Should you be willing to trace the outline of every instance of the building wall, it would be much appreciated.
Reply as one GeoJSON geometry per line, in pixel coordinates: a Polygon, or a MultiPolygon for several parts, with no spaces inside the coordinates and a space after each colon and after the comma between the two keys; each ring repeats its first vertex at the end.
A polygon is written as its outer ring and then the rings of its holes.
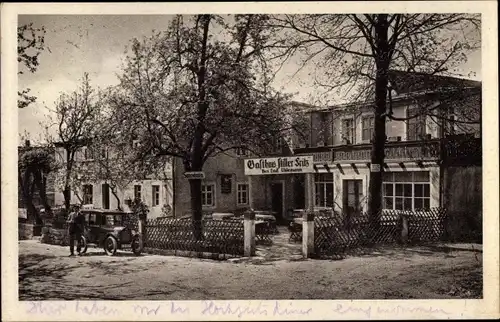
{"type": "MultiPolygon", "coordinates": [[[[334,178],[334,207],[338,212],[342,211],[343,205],[343,180],[362,180],[362,195],[360,202],[363,211],[367,211],[368,193],[370,178],[370,169],[361,163],[356,165],[356,170],[349,164],[341,164],[342,172],[333,164],[330,165],[334,178]]],[[[386,172],[407,172],[428,171],[430,179],[430,207],[440,207],[440,167],[435,163],[428,162],[430,163],[424,163],[424,168],[408,163],[402,168],[399,164],[389,163],[386,172]]],[[[327,172],[323,168],[320,172],[327,172]]]]}
{"type": "MultiPolygon", "coordinates": [[[[120,204],[125,210],[125,200],[129,199],[134,199],[134,185],[141,185],[142,197],[142,201],[148,206],[150,210],[147,218],[154,218],[162,216],[162,208],[165,204],[173,208],[173,181],[171,177],[172,165],[166,164],[165,172],[168,178],[162,180],[151,178],[131,182],[128,186],[123,189],[117,189],[117,195],[120,200],[120,204]],[[158,185],[160,188],[159,206],[153,206],[153,185],[158,185]]],[[[82,181],[77,189],[74,189],[71,193],[71,204],[80,204],[80,198],[83,198],[83,185],[88,184],[93,185],[92,207],[99,208],[103,208],[103,201],[102,186],[105,182],[104,181],[94,182],[86,182],[82,181]]],[[[64,197],[61,186],[54,194],[54,203],[57,205],[64,205],[64,197]]],[[[75,161],[81,165],[92,161],[85,160],[85,147],[75,155],[75,161]]],[[[118,205],[116,198],[110,190],[109,193],[109,209],[117,209],[118,205]]],[[[62,148],[58,148],[56,156],[60,162],[65,162],[65,152],[62,148]]],[[[64,175],[64,171],[58,173],[59,176],[64,175]]],[[[59,182],[63,178],[58,178],[59,182]]]]}
{"type": "MultiPolygon", "coordinates": [[[[205,174],[205,178],[201,183],[213,183],[215,186],[215,203],[214,207],[203,207],[203,211],[207,213],[220,212],[240,212],[251,207],[256,210],[270,210],[272,204],[271,183],[282,183],[284,200],[283,209],[284,216],[289,209],[293,208],[294,201],[293,188],[293,175],[246,176],[244,173],[244,158],[233,153],[224,153],[208,159],[204,165],[203,170],[205,174]],[[245,183],[249,185],[249,200],[248,204],[240,205],[237,204],[237,183],[245,183]],[[231,193],[227,194],[223,194],[221,190],[221,175],[231,175],[231,193]]],[[[185,178],[183,166],[180,160],[174,161],[174,187],[175,195],[174,208],[176,217],[188,215],[191,213],[191,206],[190,202],[191,198],[189,180],[185,178]]]]}

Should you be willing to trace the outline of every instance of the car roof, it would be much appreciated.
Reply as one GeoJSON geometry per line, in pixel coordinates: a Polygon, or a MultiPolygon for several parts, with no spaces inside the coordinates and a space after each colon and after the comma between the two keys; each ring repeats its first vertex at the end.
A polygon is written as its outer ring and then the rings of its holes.
{"type": "Polygon", "coordinates": [[[117,215],[123,215],[132,214],[132,212],[126,212],[118,210],[103,209],[93,208],[85,208],[80,210],[83,213],[99,213],[112,215],[116,214],[117,215]]]}

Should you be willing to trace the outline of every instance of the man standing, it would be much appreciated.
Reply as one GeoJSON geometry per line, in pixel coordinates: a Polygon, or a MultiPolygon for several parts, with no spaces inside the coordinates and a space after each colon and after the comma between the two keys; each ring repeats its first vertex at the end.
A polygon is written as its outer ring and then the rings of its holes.
{"type": "Polygon", "coordinates": [[[81,255],[80,250],[81,252],[81,238],[84,231],[85,227],[84,228],[85,223],[83,214],[80,212],[79,207],[75,205],[72,212],[69,214],[67,222],[68,226],[68,230],[70,241],[69,239],[70,247],[70,256],[74,256],[74,244],[75,238],[77,241],[77,251],[78,255],[81,255]]]}

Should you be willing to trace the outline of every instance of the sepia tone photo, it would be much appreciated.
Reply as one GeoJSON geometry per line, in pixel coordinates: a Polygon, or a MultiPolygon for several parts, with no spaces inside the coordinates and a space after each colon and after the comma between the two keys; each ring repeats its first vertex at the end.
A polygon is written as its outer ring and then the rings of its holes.
{"type": "MultiPolygon", "coordinates": [[[[174,301],[201,301],[204,318],[310,318],[313,308],[293,305],[293,300],[484,300],[483,229],[484,225],[483,112],[482,15],[468,11],[463,13],[250,13],[207,14],[18,14],[17,19],[17,188],[18,221],[18,301],[27,303],[26,309],[48,318],[72,307],[73,312],[96,312],[108,318],[116,312],[105,301],[151,301],[149,305],[133,307],[134,314],[157,315],[156,301],[170,301],[169,313],[181,314],[188,309],[174,301]],[[247,307],[232,305],[228,300],[254,300],[262,302],[247,307]],[[43,306],[44,301],[64,301],[64,306],[43,306]]],[[[447,311],[427,306],[418,308],[377,309],[377,314],[443,314],[447,311]]],[[[331,313],[371,319],[372,310],[332,304],[331,313]]]]}

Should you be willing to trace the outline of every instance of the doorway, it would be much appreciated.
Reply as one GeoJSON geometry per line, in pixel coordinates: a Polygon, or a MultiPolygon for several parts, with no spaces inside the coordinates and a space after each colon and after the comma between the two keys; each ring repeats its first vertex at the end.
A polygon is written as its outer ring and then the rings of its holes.
{"type": "Polygon", "coordinates": [[[102,205],[103,209],[109,209],[110,207],[110,199],[109,188],[109,184],[102,184],[102,205]]]}
{"type": "Polygon", "coordinates": [[[276,219],[278,223],[282,223],[284,218],[283,214],[284,208],[284,199],[283,195],[284,191],[283,183],[281,182],[274,182],[270,184],[271,196],[271,208],[272,210],[275,214],[276,219]]]}

